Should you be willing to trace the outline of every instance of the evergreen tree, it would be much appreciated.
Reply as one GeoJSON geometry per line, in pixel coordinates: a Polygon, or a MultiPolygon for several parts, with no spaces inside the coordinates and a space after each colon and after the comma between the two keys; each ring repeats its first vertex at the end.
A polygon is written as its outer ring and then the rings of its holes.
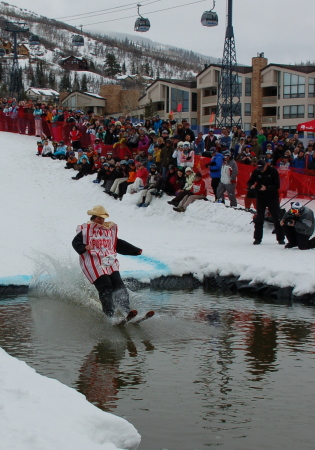
{"type": "Polygon", "coordinates": [[[125,62],[123,62],[122,68],[122,72],[125,76],[126,72],[126,66],[125,62]]]}
{"type": "Polygon", "coordinates": [[[106,65],[105,73],[108,77],[113,78],[114,78],[114,76],[121,72],[121,68],[119,63],[118,63],[116,58],[114,54],[112,53],[108,53],[106,56],[105,66],[106,65]]]}
{"type": "Polygon", "coordinates": [[[92,72],[95,72],[96,70],[95,64],[93,60],[90,60],[89,62],[89,66],[88,70],[92,72]]]}
{"type": "Polygon", "coordinates": [[[156,107],[153,103],[151,98],[145,105],[144,110],[144,112],[145,118],[149,118],[153,117],[156,113],[156,107]]]}
{"type": "Polygon", "coordinates": [[[75,90],[80,91],[80,83],[78,77],[77,72],[75,72],[73,83],[72,90],[75,91],[75,90]]]}
{"type": "Polygon", "coordinates": [[[134,75],[137,73],[137,72],[134,61],[132,61],[131,70],[131,74],[134,75]]]}
{"type": "Polygon", "coordinates": [[[81,80],[81,92],[88,92],[87,78],[86,74],[84,74],[81,80]]]}
{"type": "Polygon", "coordinates": [[[0,60],[0,82],[2,82],[4,74],[3,71],[2,63],[0,60]]]}
{"type": "Polygon", "coordinates": [[[52,70],[49,73],[48,80],[48,84],[49,88],[54,89],[56,89],[56,79],[54,74],[52,70]]]}
{"type": "Polygon", "coordinates": [[[43,67],[43,63],[42,61],[38,61],[36,66],[35,77],[36,83],[36,87],[45,87],[46,78],[45,73],[43,67]]]}
{"type": "Polygon", "coordinates": [[[71,81],[70,72],[68,71],[64,71],[64,73],[60,81],[60,91],[62,92],[66,91],[71,92],[72,88],[71,81]]]}

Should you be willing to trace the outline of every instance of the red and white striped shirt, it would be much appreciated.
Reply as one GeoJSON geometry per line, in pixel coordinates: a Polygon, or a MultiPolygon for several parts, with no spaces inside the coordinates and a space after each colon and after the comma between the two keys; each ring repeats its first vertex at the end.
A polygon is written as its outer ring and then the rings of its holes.
{"type": "Polygon", "coordinates": [[[119,263],[116,257],[116,249],[118,228],[116,224],[113,223],[107,228],[92,222],[90,223],[85,223],[77,227],[77,233],[82,232],[84,245],[93,245],[93,250],[88,250],[81,255],[80,256],[80,265],[83,272],[90,282],[90,283],[94,283],[94,281],[102,275],[110,275],[115,271],[119,271],[119,263]],[[107,265],[104,258],[111,257],[111,265],[107,265]]]}

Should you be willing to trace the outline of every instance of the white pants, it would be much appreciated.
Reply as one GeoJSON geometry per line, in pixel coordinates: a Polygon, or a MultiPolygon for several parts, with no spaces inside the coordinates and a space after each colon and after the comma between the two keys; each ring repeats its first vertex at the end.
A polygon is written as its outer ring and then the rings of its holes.
{"type": "Polygon", "coordinates": [[[127,178],[119,178],[115,180],[110,190],[113,193],[119,195],[119,186],[122,182],[127,181],[127,178]]]}
{"type": "Polygon", "coordinates": [[[134,183],[130,184],[127,188],[127,193],[131,193],[131,191],[135,191],[137,192],[141,190],[144,187],[143,182],[141,178],[136,178],[134,183]]]}

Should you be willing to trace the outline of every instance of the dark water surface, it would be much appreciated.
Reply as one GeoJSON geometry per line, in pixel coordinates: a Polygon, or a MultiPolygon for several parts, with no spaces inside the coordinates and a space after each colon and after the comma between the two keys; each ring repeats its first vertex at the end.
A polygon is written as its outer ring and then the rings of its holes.
{"type": "Polygon", "coordinates": [[[99,408],[125,418],[135,426],[142,436],[140,450],[199,450],[217,446],[228,450],[245,449],[315,449],[315,402],[314,397],[315,369],[315,308],[299,305],[274,305],[264,301],[236,296],[216,296],[199,289],[194,291],[168,292],[140,291],[141,297],[132,304],[140,310],[156,309],[156,316],[139,326],[129,325],[121,329],[110,326],[99,312],[73,304],[50,298],[19,297],[0,301],[0,344],[8,353],[25,361],[41,374],[54,378],[78,390],[99,408]]]}

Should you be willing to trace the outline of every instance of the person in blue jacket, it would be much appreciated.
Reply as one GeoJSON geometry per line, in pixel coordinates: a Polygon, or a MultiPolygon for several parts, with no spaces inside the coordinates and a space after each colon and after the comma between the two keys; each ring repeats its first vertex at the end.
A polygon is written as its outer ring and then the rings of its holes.
{"type": "Polygon", "coordinates": [[[222,153],[219,153],[218,148],[214,147],[213,146],[210,150],[213,156],[209,165],[210,167],[211,187],[212,187],[214,195],[215,195],[215,200],[218,200],[217,195],[217,189],[220,182],[221,176],[221,170],[223,162],[223,157],[222,153]]]}
{"type": "Polygon", "coordinates": [[[57,149],[53,155],[50,157],[53,159],[57,159],[62,160],[66,159],[67,146],[63,143],[65,142],[61,140],[58,144],[57,149]]]}
{"type": "Polygon", "coordinates": [[[300,173],[304,173],[304,168],[305,170],[306,164],[304,150],[300,150],[297,157],[297,158],[294,159],[292,163],[292,166],[295,172],[300,173]]]}
{"type": "Polygon", "coordinates": [[[155,119],[153,123],[153,127],[156,134],[157,135],[159,135],[159,131],[161,126],[162,126],[162,121],[158,115],[155,118],[155,119]]]}

